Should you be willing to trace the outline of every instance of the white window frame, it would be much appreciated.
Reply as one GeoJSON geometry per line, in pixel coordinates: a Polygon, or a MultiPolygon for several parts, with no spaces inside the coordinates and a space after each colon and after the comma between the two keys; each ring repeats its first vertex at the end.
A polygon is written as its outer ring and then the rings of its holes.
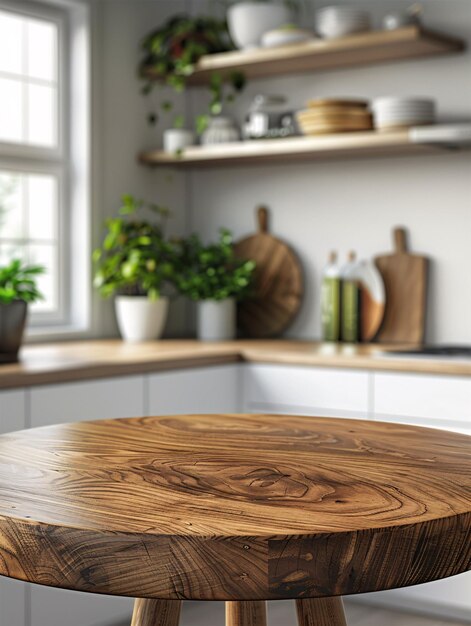
{"type": "Polygon", "coordinates": [[[0,167],[4,170],[13,170],[17,172],[48,173],[58,178],[58,263],[61,269],[58,287],[59,293],[58,310],[52,313],[36,311],[30,318],[28,337],[41,339],[57,335],[81,333],[89,331],[91,302],[90,235],[90,41],[90,28],[89,9],[87,3],[71,0],[0,0],[0,9],[29,17],[48,20],[57,23],[59,36],[58,45],[59,65],[57,69],[59,113],[57,135],[58,142],[56,147],[51,148],[4,142],[0,142],[0,167]]]}

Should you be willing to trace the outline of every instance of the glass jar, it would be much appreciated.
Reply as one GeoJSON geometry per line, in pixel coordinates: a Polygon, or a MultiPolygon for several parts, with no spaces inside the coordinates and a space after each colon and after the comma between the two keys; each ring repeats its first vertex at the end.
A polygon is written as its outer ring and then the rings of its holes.
{"type": "Polygon", "coordinates": [[[278,95],[257,95],[254,99],[245,120],[244,129],[244,139],[259,139],[287,137],[296,134],[296,130],[293,111],[288,111],[286,105],[286,97],[278,95]]]}

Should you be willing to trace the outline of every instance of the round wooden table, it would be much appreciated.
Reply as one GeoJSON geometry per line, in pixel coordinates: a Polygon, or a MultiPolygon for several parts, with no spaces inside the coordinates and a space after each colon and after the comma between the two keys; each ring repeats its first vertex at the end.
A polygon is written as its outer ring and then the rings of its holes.
{"type": "Polygon", "coordinates": [[[266,623],[265,600],[296,599],[300,626],[340,626],[346,624],[340,596],[418,584],[458,574],[471,568],[471,437],[441,431],[394,424],[329,418],[235,415],[136,418],[87,422],[22,431],[0,437],[0,574],[44,585],[81,591],[136,597],[132,626],[178,626],[181,600],[226,600],[227,626],[262,626],[266,623]]]}

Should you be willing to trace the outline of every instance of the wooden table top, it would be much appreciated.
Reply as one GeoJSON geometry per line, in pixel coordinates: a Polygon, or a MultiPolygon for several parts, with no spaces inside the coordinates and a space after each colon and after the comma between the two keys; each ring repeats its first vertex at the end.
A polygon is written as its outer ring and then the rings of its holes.
{"type": "Polygon", "coordinates": [[[236,600],[333,596],[411,585],[450,576],[471,569],[471,437],[448,432],[387,423],[311,417],[234,415],[212,416],[205,415],[138,418],[68,424],[17,432],[0,437],[0,574],[50,586],[136,597],[236,600]]]}

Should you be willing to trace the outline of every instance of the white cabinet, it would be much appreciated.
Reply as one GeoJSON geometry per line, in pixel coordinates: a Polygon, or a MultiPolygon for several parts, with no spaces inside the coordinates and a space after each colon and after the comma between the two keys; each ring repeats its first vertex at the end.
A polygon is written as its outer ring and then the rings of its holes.
{"type": "MultiPolygon", "coordinates": [[[[25,601],[27,584],[3,577],[0,577],[0,626],[25,626],[25,601]]],[[[0,434],[23,429],[26,424],[26,392],[23,390],[9,390],[0,392],[0,434]]]]}
{"type": "Polygon", "coordinates": [[[246,365],[244,382],[245,392],[245,409],[249,412],[262,412],[303,414],[310,415],[367,418],[369,414],[369,384],[370,374],[362,371],[354,371],[298,366],[259,365],[246,365]]]}
{"type": "Polygon", "coordinates": [[[19,390],[10,390],[0,391],[0,434],[23,429],[26,427],[26,391],[21,389],[19,390]]]}
{"type": "MultiPolygon", "coordinates": [[[[36,585],[30,585],[31,611],[31,623],[26,626],[124,626],[130,624],[133,606],[133,599],[125,598],[46,588],[36,585]]],[[[16,626],[16,622],[11,621],[7,626],[16,626]]]]}
{"type": "Polygon", "coordinates": [[[31,389],[31,415],[30,422],[33,427],[87,420],[140,416],[144,415],[144,378],[139,376],[132,376],[92,381],[80,382],[37,387],[31,389]]]}
{"type": "Polygon", "coordinates": [[[379,419],[447,429],[471,434],[471,377],[463,377],[409,374],[378,373],[374,375],[374,413],[375,419],[379,419]]]}
{"type": "MultiPolygon", "coordinates": [[[[144,415],[144,378],[139,376],[133,376],[39,387],[31,389],[31,412],[30,421],[32,427],[86,420],[139,416],[144,415]]],[[[129,623],[133,604],[131,599],[89,594],[55,589],[32,585],[29,589],[31,621],[27,626],[92,626],[108,625],[115,623],[129,623]]]]}
{"type": "Polygon", "coordinates": [[[224,365],[192,369],[153,374],[148,376],[148,396],[147,411],[149,415],[209,413],[232,413],[240,411],[242,407],[242,370],[240,365],[224,365]]]}
{"type": "MultiPolygon", "coordinates": [[[[411,374],[377,373],[374,377],[374,419],[393,422],[397,422],[444,429],[471,435],[471,377],[463,377],[411,374]]],[[[471,619],[471,572],[452,578],[405,589],[381,592],[367,596],[370,602],[394,607],[400,605],[406,609],[427,611],[439,616],[460,619],[471,619]]]]}

